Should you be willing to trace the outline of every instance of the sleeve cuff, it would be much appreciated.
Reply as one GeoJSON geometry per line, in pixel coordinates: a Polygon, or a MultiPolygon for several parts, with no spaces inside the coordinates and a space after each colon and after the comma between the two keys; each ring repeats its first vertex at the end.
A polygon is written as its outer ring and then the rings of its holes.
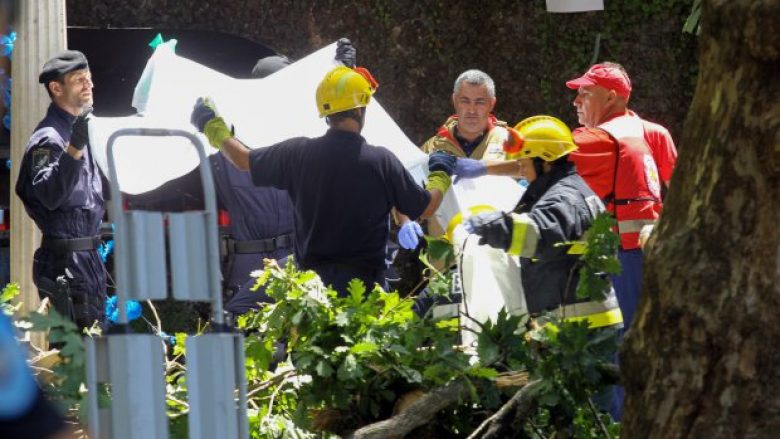
{"type": "Polygon", "coordinates": [[[513,214],[512,215],[513,226],[512,231],[512,238],[507,253],[511,255],[515,255],[527,258],[533,257],[535,253],[539,238],[539,233],[538,228],[532,219],[526,214],[513,214]]]}

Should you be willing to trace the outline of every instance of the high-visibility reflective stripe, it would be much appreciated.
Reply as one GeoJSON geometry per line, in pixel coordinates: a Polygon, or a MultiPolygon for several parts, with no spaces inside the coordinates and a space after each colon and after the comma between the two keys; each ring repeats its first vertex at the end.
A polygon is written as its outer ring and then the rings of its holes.
{"type": "Polygon", "coordinates": [[[618,229],[621,234],[628,233],[639,233],[643,227],[647,225],[651,225],[655,224],[656,220],[654,219],[637,219],[635,220],[626,220],[618,222],[618,229]]]}
{"type": "Polygon", "coordinates": [[[588,321],[590,328],[595,328],[615,325],[623,322],[622,314],[619,308],[616,308],[611,310],[599,313],[583,316],[565,318],[564,321],[573,322],[588,321]]]}
{"type": "Polygon", "coordinates": [[[530,258],[535,254],[536,248],[539,238],[539,233],[536,225],[529,215],[525,214],[512,214],[513,223],[512,238],[507,254],[516,255],[523,257],[530,258]]]}
{"type": "MultiPolygon", "coordinates": [[[[445,232],[444,238],[451,243],[453,242],[453,234],[456,227],[462,224],[463,220],[463,213],[461,212],[456,213],[448,223],[446,234],[445,232]]],[[[481,213],[492,212],[497,210],[492,206],[488,205],[476,205],[468,208],[468,211],[472,217],[473,216],[481,213]]]]}
{"type": "Polygon", "coordinates": [[[583,255],[587,251],[588,245],[586,241],[573,241],[567,253],[567,254],[574,255],[583,255]]]}
{"type": "Polygon", "coordinates": [[[604,301],[590,301],[564,305],[554,310],[557,315],[562,318],[586,316],[608,311],[619,307],[617,299],[614,293],[610,292],[604,301]]]}

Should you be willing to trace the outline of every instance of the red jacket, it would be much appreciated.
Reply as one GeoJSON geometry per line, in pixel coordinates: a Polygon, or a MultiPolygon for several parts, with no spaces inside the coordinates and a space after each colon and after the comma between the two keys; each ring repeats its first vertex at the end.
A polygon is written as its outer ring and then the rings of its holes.
{"type": "Polygon", "coordinates": [[[595,128],[580,128],[574,131],[574,139],[580,150],[570,153],[570,159],[575,163],[580,174],[614,214],[618,222],[618,231],[623,249],[639,248],[639,232],[644,225],[653,224],[662,211],[661,194],[661,184],[668,184],[677,156],[674,144],[667,130],[659,125],[643,120],[629,110],[626,114],[613,117],[595,128]]]}

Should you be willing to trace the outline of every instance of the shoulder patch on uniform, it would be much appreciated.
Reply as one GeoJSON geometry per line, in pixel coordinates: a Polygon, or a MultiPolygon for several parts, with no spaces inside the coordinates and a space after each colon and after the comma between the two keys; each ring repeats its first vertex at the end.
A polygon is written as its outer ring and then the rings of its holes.
{"type": "Polygon", "coordinates": [[[37,174],[40,170],[48,165],[50,161],[51,157],[51,151],[47,148],[39,148],[31,151],[31,169],[33,174],[37,174]]]}

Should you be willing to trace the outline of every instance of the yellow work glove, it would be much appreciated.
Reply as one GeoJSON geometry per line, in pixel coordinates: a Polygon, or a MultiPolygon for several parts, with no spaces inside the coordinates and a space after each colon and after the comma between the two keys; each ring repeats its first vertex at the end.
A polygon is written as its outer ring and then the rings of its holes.
{"type": "Polygon", "coordinates": [[[451,177],[446,172],[442,171],[434,171],[429,174],[428,179],[426,186],[426,190],[438,189],[442,194],[445,194],[451,185],[451,177]]]}
{"type": "Polygon", "coordinates": [[[204,98],[198,98],[191,114],[191,123],[201,132],[205,135],[213,147],[220,149],[225,140],[233,136],[232,131],[222,117],[219,117],[214,103],[209,97],[204,98]]]}

